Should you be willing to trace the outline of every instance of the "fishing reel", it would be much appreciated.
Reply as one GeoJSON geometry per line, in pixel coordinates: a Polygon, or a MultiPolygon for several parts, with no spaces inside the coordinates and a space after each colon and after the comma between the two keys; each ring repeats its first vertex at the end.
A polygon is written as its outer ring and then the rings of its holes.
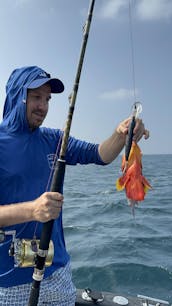
{"type": "MultiPolygon", "coordinates": [[[[9,250],[9,256],[13,256],[14,258],[14,267],[22,267],[20,268],[29,267],[34,267],[36,264],[36,260],[39,249],[39,240],[37,239],[24,239],[16,238],[16,231],[4,231],[0,230],[0,243],[4,242],[6,238],[8,235],[12,236],[12,241],[9,250]]],[[[53,258],[54,254],[54,246],[52,240],[51,240],[49,244],[49,248],[48,253],[46,257],[45,266],[47,267],[51,265],[52,263],[53,258]]]]}

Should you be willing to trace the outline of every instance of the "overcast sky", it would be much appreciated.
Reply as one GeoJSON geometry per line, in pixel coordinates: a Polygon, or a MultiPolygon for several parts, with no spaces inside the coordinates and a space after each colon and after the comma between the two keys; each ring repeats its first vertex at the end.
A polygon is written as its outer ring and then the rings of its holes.
{"type": "MultiPolygon", "coordinates": [[[[172,0],[130,0],[130,12],[129,8],[129,0],[96,0],[94,11],[80,83],[72,125],[71,132],[73,136],[97,143],[103,140],[112,133],[119,122],[130,115],[132,104],[136,101],[133,92],[135,88],[136,100],[142,103],[143,110],[141,116],[151,134],[149,141],[142,140],[140,144],[143,154],[172,153],[171,129],[172,105],[172,0]]],[[[44,125],[56,128],[63,128],[65,123],[68,110],[68,97],[72,90],[77,68],[82,40],[82,31],[87,15],[90,0],[0,0],[0,37],[1,41],[0,48],[0,94],[1,100],[0,107],[1,119],[5,93],[6,82],[12,70],[18,67],[29,65],[36,65],[62,80],[65,85],[65,92],[59,95],[55,95],[50,103],[50,110],[44,125]]]]}

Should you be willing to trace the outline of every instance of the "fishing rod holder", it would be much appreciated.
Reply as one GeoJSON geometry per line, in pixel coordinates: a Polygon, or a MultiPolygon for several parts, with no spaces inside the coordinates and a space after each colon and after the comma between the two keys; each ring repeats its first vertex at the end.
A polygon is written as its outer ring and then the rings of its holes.
{"type": "MultiPolygon", "coordinates": [[[[6,236],[12,236],[12,239],[8,254],[10,255],[8,256],[14,257],[14,267],[18,267],[22,268],[29,267],[35,267],[37,254],[40,254],[43,250],[39,250],[39,244],[40,240],[36,239],[24,239],[16,238],[16,232],[15,230],[11,231],[6,231],[0,230],[0,243],[4,242],[6,238],[6,236]]],[[[48,253],[47,254],[45,264],[46,267],[51,266],[54,255],[54,246],[52,240],[50,240],[48,253]]]]}
{"type": "Polygon", "coordinates": [[[141,300],[142,304],[142,306],[159,306],[170,305],[168,301],[164,301],[164,300],[157,299],[142,295],[137,295],[137,297],[141,300]]]}

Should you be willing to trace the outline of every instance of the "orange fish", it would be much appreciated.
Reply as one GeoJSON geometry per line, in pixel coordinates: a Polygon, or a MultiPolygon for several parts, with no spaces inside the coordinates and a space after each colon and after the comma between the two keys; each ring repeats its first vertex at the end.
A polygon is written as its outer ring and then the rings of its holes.
{"type": "Polygon", "coordinates": [[[134,214],[134,206],[139,203],[137,202],[139,201],[143,201],[146,193],[149,189],[153,189],[149,183],[146,178],[142,175],[142,154],[140,148],[133,140],[130,152],[128,161],[126,163],[125,154],[124,157],[123,155],[121,168],[123,172],[123,174],[121,177],[117,179],[116,183],[116,187],[118,191],[125,189],[129,205],[132,207],[134,214]]]}

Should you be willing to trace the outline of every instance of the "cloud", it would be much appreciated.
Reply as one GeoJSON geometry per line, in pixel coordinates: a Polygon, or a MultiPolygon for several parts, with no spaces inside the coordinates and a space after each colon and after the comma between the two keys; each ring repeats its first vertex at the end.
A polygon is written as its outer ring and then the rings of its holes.
{"type": "Polygon", "coordinates": [[[124,7],[126,6],[126,0],[104,0],[104,2],[100,10],[99,15],[101,18],[106,19],[112,19],[118,15],[120,10],[124,7]]]}
{"type": "MultiPolygon", "coordinates": [[[[172,0],[139,0],[135,1],[129,0],[131,6],[132,14],[132,16],[135,10],[136,14],[136,15],[138,19],[143,20],[164,20],[168,19],[172,17],[172,0]]],[[[129,9],[129,2],[126,0],[103,0],[103,3],[100,9],[99,14],[100,18],[105,19],[114,19],[125,11],[129,9]]]]}
{"type": "Polygon", "coordinates": [[[29,2],[29,0],[15,0],[15,5],[18,6],[22,5],[29,2]]]}
{"type": "MultiPolygon", "coordinates": [[[[105,100],[109,100],[118,101],[129,99],[134,97],[134,91],[130,89],[120,88],[120,89],[112,91],[103,92],[100,96],[101,99],[105,100]]],[[[138,95],[138,91],[136,88],[135,93],[137,95],[138,95]]]]}
{"type": "Polygon", "coordinates": [[[172,1],[170,0],[141,0],[137,5],[137,7],[136,8],[138,17],[143,20],[153,20],[164,19],[168,19],[172,17],[172,1]]]}

